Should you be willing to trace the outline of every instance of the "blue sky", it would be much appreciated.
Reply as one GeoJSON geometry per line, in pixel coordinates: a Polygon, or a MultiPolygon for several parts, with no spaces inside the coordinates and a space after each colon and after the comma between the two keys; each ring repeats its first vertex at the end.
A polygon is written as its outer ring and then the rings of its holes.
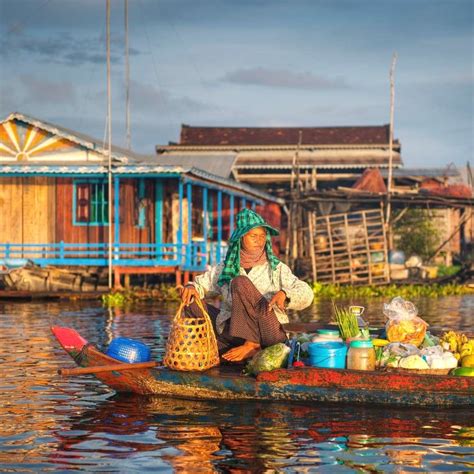
{"type": "MultiPolygon", "coordinates": [[[[406,167],[443,167],[453,163],[460,167],[473,160],[474,110],[474,65],[473,0],[129,0],[129,28],[131,83],[132,146],[138,152],[153,154],[155,145],[179,140],[180,124],[226,126],[312,126],[381,125],[389,122],[389,71],[393,52],[398,54],[395,76],[395,136],[401,141],[403,159],[406,167]]],[[[0,117],[17,111],[103,139],[106,125],[105,0],[0,0],[0,117]]],[[[125,145],[125,108],[123,0],[112,0],[112,87],[113,143],[125,145]]]]}

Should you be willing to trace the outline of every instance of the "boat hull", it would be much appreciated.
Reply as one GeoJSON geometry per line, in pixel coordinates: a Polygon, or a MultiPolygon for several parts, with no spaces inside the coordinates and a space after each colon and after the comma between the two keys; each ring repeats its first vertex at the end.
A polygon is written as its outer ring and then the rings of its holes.
{"type": "MultiPolygon", "coordinates": [[[[259,374],[257,378],[241,375],[238,369],[231,366],[217,367],[204,372],[185,372],[173,371],[163,367],[148,369],[127,369],[128,364],[124,363],[124,369],[93,374],[101,381],[116,391],[150,395],[171,396],[176,398],[216,400],[258,400],[304,402],[325,402],[359,404],[370,404],[400,406],[442,406],[449,407],[474,406],[474,379],[470,377],[443,376],[437,375],[401,374],[390,372],[366,372],[347,370],[309,368],[281,369],[259,374]]],[[[117,364],[117,360],[106,355],[90,344],[72,329],[53,327],[53,332],[63,347],[81,367],[90,367],[117,364]]]]}

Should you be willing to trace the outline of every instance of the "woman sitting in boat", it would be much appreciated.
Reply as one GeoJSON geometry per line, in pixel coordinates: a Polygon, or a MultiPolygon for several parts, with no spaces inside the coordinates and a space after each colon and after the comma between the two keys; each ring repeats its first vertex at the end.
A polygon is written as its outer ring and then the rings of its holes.
{"type": "Polygon", "coordinates": [[[208,304],[204,306],[212,319],[220,355],[227,361],[238,362],[250,357],[261,349],[286,340],[287,336],[282,326],[289,321],[285,309],[303,310],[313,302],[313,292],[308,284],[298,279],[287,266],[278,259],[272,251],[271,237],[280,233],[268,224],[258,213],[246,208],[239,212],[236,217],[236,227],[229,240],[225,262],[212,267],[205,273],[196,277],[193,282],[188,284],[182,289],[181,298],[186,307],[186,315],[199,318],[200,311],[193,298],[203,298],[208,295],[222,295],[222,303],[220,309],[208,304]]]}

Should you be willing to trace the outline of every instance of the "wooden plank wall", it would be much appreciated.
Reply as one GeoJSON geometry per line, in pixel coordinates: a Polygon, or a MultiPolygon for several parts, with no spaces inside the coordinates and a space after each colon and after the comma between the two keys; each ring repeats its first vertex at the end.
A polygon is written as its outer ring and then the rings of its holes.
{"type": "Polygon", "coordinates": [[[1,214],[0,223],[0,242],[5,243],[21,243],[23,239],[23,202],[22,181],[22,177],[5,178],[0,180],[0,210],[1,214]]]}
{"type": "Polygon", "coordinates": [[[120,179],[120,241],[126,243],[153,243],[155,238],[155,217],[154,208],[155,198],[154,193],[155,188],[154,183],[150,180],[145,180],[145,227],[139,227],[136,225],[137,221],[136,180],[132,179],[120,179]]]}
{"type": "Polygon", "coordinates": [[[104,226],[77,226],[73,225],[73,217],[72,213],[73,207],[73,180],[70,178],[58,178],[56,191],[57,199],[57,213],[56,242],[63,241],[69,243],[87,243],[106,242],[108,239],[108,228],[104,226]]]}
{"type": "Polygon", "coordinates": [[[50,243],[54,242],[55,236],[55,191],[54,178],[40,177],[24,178],[23,187],[23,238],[24,242],[43,243],[50,243]],[[28,185],[25,184],[28,179],[28,185]]]}
{"type": "MultiPolygon", "coordinates": [[[[120,242],[127,243],[153,243],[155,238],[154,185],[151,180],[145,180],[145,197],[147,197],[145,227],[140,228],[136,224],[137,215],[136,206],[136,188],[134,179],[120,179],[120,242]]],[[[57,191],[57,202],[62,204],[57,208],[57,226],[56,237],[57,241],[80,243],[106,243],[108,239],[108,226],[73,225],[73,180],[69,178],[58,178],[57,191]]]]}
{"type": "MultiPolygon", "coordinates": [[[[27,178],[17,177],[11,177],[0,180],[0,211],[1,215],[0,224],[0,243],[38,243],[46,244],[55,242],[55,198],[56,200],[54,178],[40,177],[31,177],[27,178]]],[[[29,258],[41,256],[40,252],[24,255],[29,258]]],[[[21,257],[17,253],[16,257],[21,257]]]]}

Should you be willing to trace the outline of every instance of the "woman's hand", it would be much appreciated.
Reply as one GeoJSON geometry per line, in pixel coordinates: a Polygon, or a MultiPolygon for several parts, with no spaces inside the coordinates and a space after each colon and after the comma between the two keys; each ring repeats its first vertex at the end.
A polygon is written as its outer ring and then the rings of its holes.
{"type": "Polygon", "coordinates": [[[269,302],[269,306],[271,309],[276,305],[280,310],[284,311],[285,309],[285,304],[284,306],[287,297],[285,292],[283,290],[279,290],[272,298],[269,302]]]}
{"type": "Polygon", "coordinates": [[[199,294],[195,287],[191,285],[186,286],[182,287],[178,290],[180,291],[180,296],[182,301],[185,305],[186,306],[190,305],[193,301],[195,299],[199,298],[199,294]]]}

